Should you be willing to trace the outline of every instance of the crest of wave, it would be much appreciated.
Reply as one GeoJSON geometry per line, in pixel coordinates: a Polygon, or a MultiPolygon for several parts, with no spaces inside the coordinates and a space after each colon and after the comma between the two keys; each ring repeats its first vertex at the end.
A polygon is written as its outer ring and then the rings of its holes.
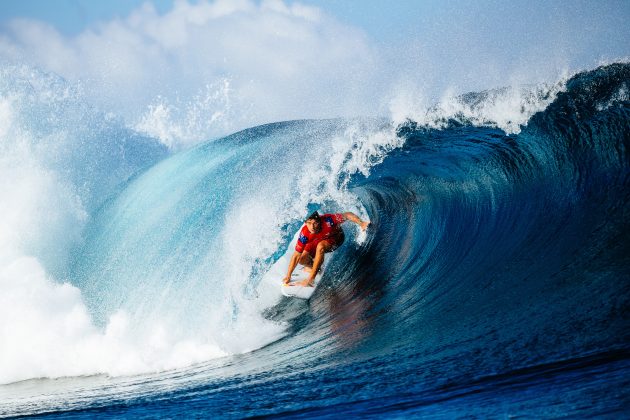
{"type": "Polygon", "coordinates": [[[534,114],[545,109],[565,87],[566,82],[570,76],[564,74],[554,83],[545,83],[533,86],[513,86],[463,94],[456,94],[448,90],[437,103],[429,105],[422,96],[416,94],[411,90],[400,90],[390,102],[390,111],[393,121],[399,124],[408,121],[413,121],[422,126],[430,128],[442,129],[453,123],[497,127],[509,134],[518,134],[521,129],[534,114]]]}

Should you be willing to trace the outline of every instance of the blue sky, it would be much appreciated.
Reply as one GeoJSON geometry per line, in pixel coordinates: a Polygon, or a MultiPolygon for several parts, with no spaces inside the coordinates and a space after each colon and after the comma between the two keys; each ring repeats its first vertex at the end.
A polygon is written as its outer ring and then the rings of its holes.
{"type": "MultiPolygon", "coordinates": [[[[419,25],[432,25],[448,20],[457,25],[466,16],[496,24],[500,23],[535,26],[541,23],[573,26],[574,31],[591,30],[601,43],[627,41],[628,34],[627,23],[630,19],[630,0],[602,0],[596,1],[574,0],[558,0],[552,1],[530,0],[507,1],[495,0],[460,1],[446,0],[301,0],[300,2],[318,7],[342,21],[362,28],[376,39],[388,40],[413,36],[423,32],[419,25]],[[600,36],[603,31],[607,36],[600,36]]],[[[109,0],[105,1],[83,0],[0,0],[0,21],[4,22],[17,17],[26,17],[46,21],[58,28],[63,34],[76,34],[95,22],[109,20],[116,17],[124,17],[148,0],[109,0]]],[[[172,8],[173,0],[149,0],[161,14],[172,8]]],[[[190,0],[193,4],[199,0],[190,0]]]]}
{"type": "MultiPolygon", "coordinates": [[[[83,0],[1,0],[0,19],[5,22],[13,18],[26,17],[45,21],[53,25],[65,34],[75,34],[80,32],[90,25],[96,22],[109,20],[115,17],[124,17],[132,10],[142,4],[144,0],[109,0],[105,1],[83,0]]],[[[173,2],[169,0],[156,0],[152,2],[158,10],[164,12],[170,8],[173,2]]]]}

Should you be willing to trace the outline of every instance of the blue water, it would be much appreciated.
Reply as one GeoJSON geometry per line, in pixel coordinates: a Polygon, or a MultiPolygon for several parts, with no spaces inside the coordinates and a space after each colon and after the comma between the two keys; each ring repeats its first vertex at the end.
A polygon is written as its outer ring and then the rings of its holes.
{"type": "MultiPolygon", "coordinates": [[[[378,119],[282,122],[249,129],[163,158],[159,146],[151,146],[153,163],[132,159],[135,173],[109,189],[112,193],[87,200],[92,209],[79,240],[68,247],[68,263],[55,271],[79,290],[97,329],[107,329],[113,314],[122,311],[129,316],[131,334],[140,336],[157,324],[222,350],[220,355],[153,373],[86,372],[54,379],[28,379],[0,387],[0,414],[81,417],[244,417],[269,415],[299,417],[554,417],[629,416],[630,400],[630,64],[615,64],[574,75],[553,101],[513,133],[455,115],[435,127],[410,121],[397,125],[378,119]],[[373,222],[365,238],[349,227],[350,239],[334,255],[318,289],[308,303],[275,296],[275,284],[267,281],[306,213],[314,209],[357,212],[373,222]],[[361,141],[372,138],[369,149],[361,141]]],[[[482,93],[468,95],[467,101],[484,101],[482,93]]]]}

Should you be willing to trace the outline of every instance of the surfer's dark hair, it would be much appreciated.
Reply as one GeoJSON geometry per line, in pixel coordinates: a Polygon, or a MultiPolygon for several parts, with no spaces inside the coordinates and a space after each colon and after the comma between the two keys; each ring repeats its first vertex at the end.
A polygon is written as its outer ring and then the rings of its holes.
{"type": "Polygon", "coordinates": [[[308,216],[306,220],[315,220],[319,221],[320,220],[320,216],[316,210],[315,212],[314,212],[308,216]]]}

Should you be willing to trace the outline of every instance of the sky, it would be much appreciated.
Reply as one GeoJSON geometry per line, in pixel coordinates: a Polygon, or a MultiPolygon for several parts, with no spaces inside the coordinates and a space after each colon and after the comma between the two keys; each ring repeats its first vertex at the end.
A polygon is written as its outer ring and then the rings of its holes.
{"type": "Polygon", "coordinates": [[[111,0],[104,2],[88,0],[0,0],[0,63],[23,64],[57,75],[81,88],[95,105],[120,115],[137,127],[152,127],[168,138],[202,137],[265,122],[299,118],[321,118],[366,115],[411,114],[448,95],[516,85],[551,83],[574,72],[630,58],[630,1],[541,0],[511,1],[400,0],[393,2],[370,0],[150,0],[111,0]]]}
{"type": "MultiPolygon", "coordinates": [[[[95,22],[111,20],[116,17],[124,17],[147,0],[109,0],[105,2],[100,2],[92,0],[2,0],[2,6],[0,10],[0,21],[5,21],[18,17],[26,17],[38,19],[51,23],[66,35],[77,34],[95,22]]],[[[401,0],[385,7],[383,1],[365,0],[367,1],[319,0],[317,1],[302,1],[302,3],[320,7],[341,18],[351,24],[363,27],[378,36],[390,36],[397,32],[391,28],[401,21],[410,23],[414,15],[423,9],[418,1],[401,0]]],[[[172,8],[174,0],[154,0],[150,1],[160,13],[164,13],[172,8]]],[[[429,4],[436,2],[423,2],[429,4]]]]}
{"type": "MultiPolygon", "coordinates": [[[[515,1],[481,0],[474,1],[432,0],[398,0],[390,3],[380,0],[302,0],[299,2],[320,8],[344,22],[361,28],[376,39],[389,40],[411,37],[423,30],[416,23],[429,20],[456,18],[466,15],[476,18],[486,16],[489,20],[502,21],[512,25],[511,17],[525,25],[534,26],[536,21],[548,21],[557,25],[572,24],[576,30],[593,30],[597,32],[610,32],[606,37],[598,36],[600,42],[626,40],[628,30],[608,24],[610,21],[620,23],[630,18],[630,0],[601,0],[596,2],[580,0],[530,1],[519,0],[515,1]],[[625,36],[614,36],[620,32],[625,32],[625,36]],[[580,24],[588,22],[588,27],[580,24]]],[[[76,34],[95,23],[123,17],[149,0],[110,0],[102,2],[91,0],[0,0],[0,22],[6,22],[14,18],[24,17],[42,20],[53,25],[61,32],[68,35],[76,34]]],[[[159,13],[165,13],[172,9],[175,0],[150,0],[159,13]]],[[[191,0],[193,4],[200,0],[191,0]]]]}

